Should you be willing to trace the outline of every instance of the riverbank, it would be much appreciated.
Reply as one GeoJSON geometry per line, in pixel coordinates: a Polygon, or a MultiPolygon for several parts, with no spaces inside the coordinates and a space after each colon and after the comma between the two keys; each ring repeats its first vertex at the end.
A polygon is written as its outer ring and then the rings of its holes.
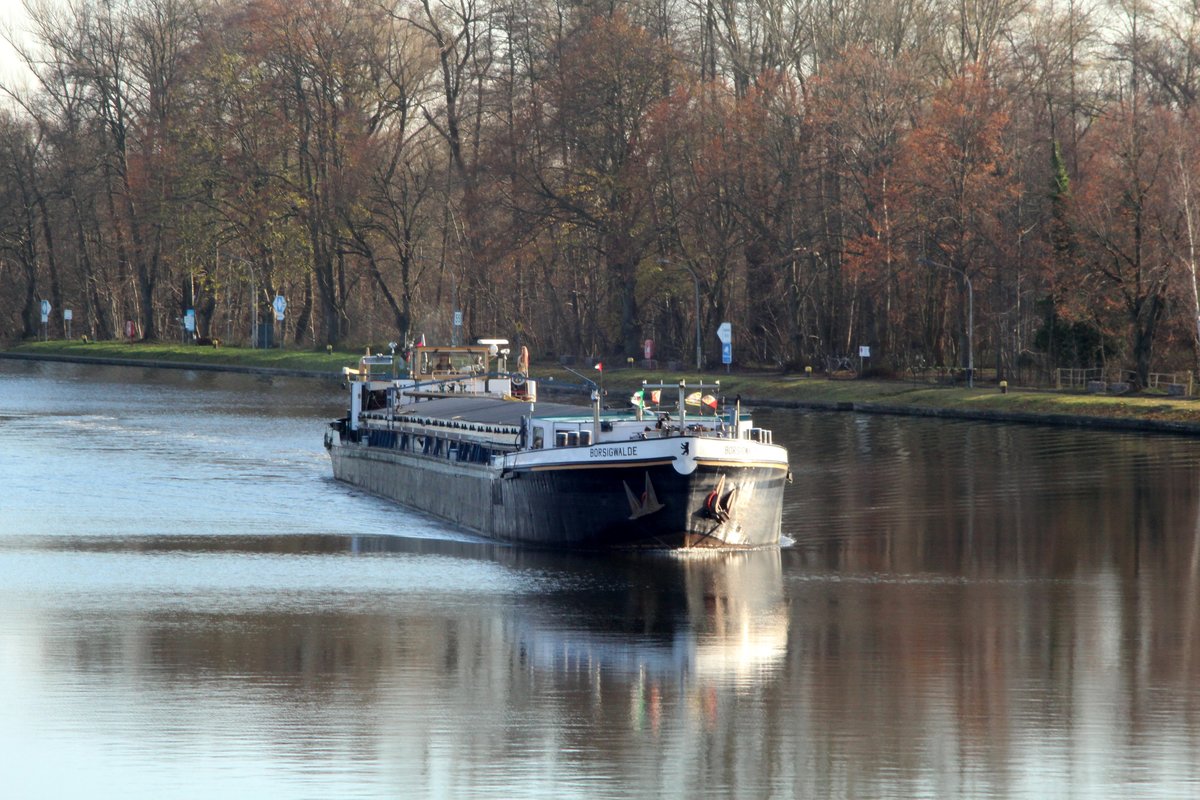
{"type": "Polygon", "coordinates": [[[223,371],[253,374],[270,374],[340,380],[342,367],[354,364],[359,355],[346,352],[199,346],[178,344],[105,342],[86,342],[74,340],[23,343],[0,350],[0,358],[30,360],[58,361],[120,366],[149,366],[163,368],[223,371]]]}
{"type": "MultiPolygon", "coordinates": [[[[641,382],[719,381],[726,396],[740,395],[745,403],[759,407],[835,410],[1028,423],[1200,435],[1200,401],[1155,394],[1117,396],[1012,388],[1004,394],[995,387],[936,386],[900,381],[868,380],[840,380],[761,372],[710,373],[653,371],[625,368],[601,373],[588,369],[588,377],[602,382],[611,404],[640,386],[641,382]]],[[[341,380],[343,367],[355,364],[360,352],[210,347],[159,344],[93,343],[54,341],[25,343],[0,351],[0,358],[234,372],[341,380]]],[[[580,391],[581,378],[556,364],[534,362],[532,371],[546,394],[580,391]]]]}

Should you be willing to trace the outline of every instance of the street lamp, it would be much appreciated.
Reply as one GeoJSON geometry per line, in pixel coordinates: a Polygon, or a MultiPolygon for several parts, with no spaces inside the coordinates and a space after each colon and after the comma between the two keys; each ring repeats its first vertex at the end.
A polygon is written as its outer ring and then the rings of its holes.
{"type": "MultiPolygon", "coordinates": [[[[252,315],[251,348],[258,348],[261,335],[259,328],[258,315],[257,292],[259,284],[255,262],[249,258],[231,253],[226,253],[224,258],[239,261],[247,266],[251,277],[252,289],[250,298],[252,315]]],[[[217,250],[218,263],[220,257],[219,244],[217,250]]]]}
{"type": "Polygon", "coordinates": [[[964,278],[968,291],[968,325],[967,329],[968,351],[968,365],[967,372],[969,389],[973,387],[973,289],[971,280],[965,271],[955,267],[930,260],[923,257],[918,257],[918,262],[927,266],[945,269],[958,273],[964,278]]]}
{"type": "Polygon", "coordinates": [[[661,258],[657,261],[664,266],[673,266],[682,267],[693,277],[694,285],[695,329],[695,358],[697,371],[701,370],[702,364],[700,301],[699,279],[695,271],[686,264],[675,264],[667,258],[661,258]]]}

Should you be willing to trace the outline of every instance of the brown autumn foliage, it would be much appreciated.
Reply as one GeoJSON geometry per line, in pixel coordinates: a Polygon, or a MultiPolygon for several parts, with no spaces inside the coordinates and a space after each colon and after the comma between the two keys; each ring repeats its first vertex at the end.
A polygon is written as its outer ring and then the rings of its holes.
{"type": "Polygon", "coordinates": [[[1117,103],[1100,119],[1086,140],[1080,162],[1086,171],[1075,200],[1074,217],[1080,243],[1076,272],[1080,285],[1089,288],[1088,302],[1079,312],[1093,314],[1114,335],[1129,330],[1132,367],[1136,380],[1145,386],[1151,373],[1154,349],[1165,329],[1172,300],[1172,286],[1180,272],[1173,252],[1185,235],[1184,207],[1173,190],[1178,166],[1174,145],[1181,133],[1175,113],[1157,107],[1139,114],[1127,103],[1117,103]]]}
{"type": "Polygon", "coordinates": [[[774,27],[757,35],[750,7],[729,6],[719,21],[706,20],[700,7],[632,3],[562,7],[538,2],[443,4],[420,0],[365,4],[342,0],[82,0],[34,10],[31,36],[18,40],[36,77],[29,89],[12,86],[0,129],[0,336],[12,340],[41,334],[40,301],[53,304],[47,334],[62,335],[62,309],[74,309],[74,335],[121,336],[130,320],[141,338],[179,338],[185,309],[196,308],[200,334],[243,341],[285,338],[301,347],[507,334],[543,354],[636,356],[651,338],[661,359],[691,362],[698,309],[705,363],[718,364],[717,325],[733,323],[735,364],[791,369],[833,364],[869,345],[874,364],[897,369],[965,366],[968,293],[974,304],[975,365],[997,376],[1049,379],[1054,367],[1098,368],[1148,384],[1155,373],[1183,371],[1197,361],[1197,159],[1186,143],[1194,95],[1191,61],[1200,41],[1175,10],[1136,10],[1138,37],[1115,25],[1110,39],[1081,11],[1007,2],[990,10],[904,9],[874,0],[851,0],[830,16],[810,4],[769,6],[774,27]],[[275,324],[269,303],[280,293],[289,300],[284,321],[275,324]]]}

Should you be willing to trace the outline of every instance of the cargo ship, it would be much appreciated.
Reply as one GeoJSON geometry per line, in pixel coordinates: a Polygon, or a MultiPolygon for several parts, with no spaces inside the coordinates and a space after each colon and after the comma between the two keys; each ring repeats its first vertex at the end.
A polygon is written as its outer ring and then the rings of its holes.
{"type": "Polygon", "coordinates": [[[592,382],[590,406],[538,401],[538,381],[530,377],[527,350],[512,358],[505,339],[483,339],[471,346],[417,346],[405,355],[367,355],[346,372],[349,401],[347,416],[332,422],[324,436],[335,479],[498,540],[554,548],[757,548],[779,546],[784,487],[790,478],[786,448],[773,443],[772,431],[756,426],[737,400],[730,406],[720,398],[719,383],[644,383],[625,409],[604,408],[601,388],[592,382]]]}

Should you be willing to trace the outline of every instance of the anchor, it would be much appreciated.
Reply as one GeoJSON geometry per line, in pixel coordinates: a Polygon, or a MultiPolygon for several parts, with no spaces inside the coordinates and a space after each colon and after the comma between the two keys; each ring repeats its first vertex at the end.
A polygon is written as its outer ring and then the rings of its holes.
{"type": "Polygon", "coordinates": [[[640,498],[635,497],[627,482],[623,482],[631,510],[630,521],[652,514],[665,507],[657,498],[651,481],[648,472],[645,475],[645,488],[640,498]]]}

